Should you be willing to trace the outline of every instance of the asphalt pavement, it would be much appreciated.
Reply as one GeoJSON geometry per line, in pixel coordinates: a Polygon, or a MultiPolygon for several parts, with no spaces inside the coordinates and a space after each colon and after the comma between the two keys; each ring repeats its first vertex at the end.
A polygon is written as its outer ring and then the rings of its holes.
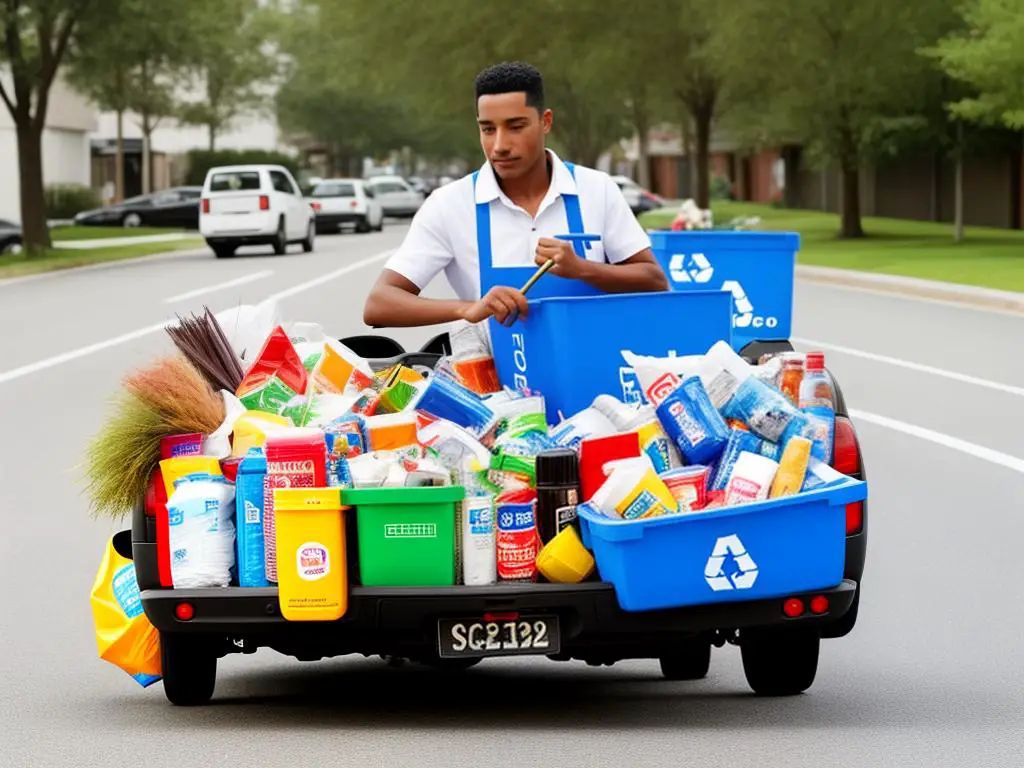
{"type": "MultiPolygon", "coordinates": [[[[665,682],[655,662],[636,661],[605,668],[528,659],[487,661],[464,675],[449,676],[419,667],[390,668],[378,660],[344,658],[304,664],[267,650],[222,660],[214,703],[198,710],[170,707],[159,683],[144,691],[118,669],[97,659],[88,596],[107,538],[125,525],[89,518],[80,480],[84,445],[102,423],[109,397],[126,371],[171,347],[160,326],[176,312],[221,309],[278,295],[285,318],[318,322],[338,337],[363,332],[361,304],[387,253],[399,244],[405,227],[392,225],[379,234],[320,237],[315,253],[276,257],[256,251],[227,261],[207,253],[183,254],[0,285],[0,516],[0,576],[4,585],[0,644],[0,766],[145,766],[149,768],[230,765],[478,766],[503,762],[540,766],[1019,766],[1024,764],[1024,588],[1015,571],[1024,538],[1024,317],[803,282],[797,283],[795,336],[801,348],[820,347],[842,385],[862,442],[870,483],[870,543],[859,623],[850,637],[823,642],[818,678],[807,694],[780,700],[754,698],[744,681],[737,648],[715,650],[708,679],[695,683],[665,682]]],[[[437,331],[421,329],[395,334],[410,349],[437,331]]]]}

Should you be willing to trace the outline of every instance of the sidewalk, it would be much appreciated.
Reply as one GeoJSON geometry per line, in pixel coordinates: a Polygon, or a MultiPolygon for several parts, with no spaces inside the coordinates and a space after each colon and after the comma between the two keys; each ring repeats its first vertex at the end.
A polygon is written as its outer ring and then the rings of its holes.
{"type": "Polygon", "coordinates": [[[188,239],[192,239],[200,242],[202,238],[198,234],[190,233],[168,233],[170,234],[154,235],[130,236],[110,238],[55,241],[52,248],[60,249],[88,250],[101,248],[169,242],[177,242],[188,239]]]}
{"type": "Polygon", "coordinates": [[[797,264],[796,269],[797,278],[814,282],[827,283],[914,296],[958,303],[976,307],[1024,314],[1024,293],[991,289],[966,285],[845,269],[797,264]]]}

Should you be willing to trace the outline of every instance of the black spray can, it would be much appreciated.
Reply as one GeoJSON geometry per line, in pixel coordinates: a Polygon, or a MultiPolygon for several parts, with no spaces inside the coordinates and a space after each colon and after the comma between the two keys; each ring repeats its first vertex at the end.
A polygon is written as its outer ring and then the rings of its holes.
{"type": "Polygon", "coordinates": [[[561,448],[544,451],[536,457],[536,523],[542,546],[546,544],[565,528],[571,525],[579,531],[576,508],[579,500],[579,479],[578,456],[574,450],[561,448]]]}

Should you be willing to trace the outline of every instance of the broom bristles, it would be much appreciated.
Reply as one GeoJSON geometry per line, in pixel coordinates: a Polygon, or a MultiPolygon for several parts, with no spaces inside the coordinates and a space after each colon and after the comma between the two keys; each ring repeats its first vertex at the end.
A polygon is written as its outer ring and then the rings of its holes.
{"type": "Polygon", "coordinates": [[[219,427],[225,418],[224,402],[192,364],[180,357],[164,357],[126,377],[124,383],[126,390],[155,411],[159,416],[166,429],[166,434],[211,433],[219,427]]]}

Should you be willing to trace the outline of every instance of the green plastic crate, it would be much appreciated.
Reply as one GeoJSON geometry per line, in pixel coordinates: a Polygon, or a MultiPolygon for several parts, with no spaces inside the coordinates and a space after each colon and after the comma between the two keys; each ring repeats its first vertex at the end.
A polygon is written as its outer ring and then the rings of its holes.
{"type": "Polygon", "coordinates": [[[460,485],[443,487],[359,489],[342,491],[342,504],[355,508],[357,531],[360,579],[363,586],[451,586],[456,582],[456,505],[464,499],[465,491],[460,485]]]}

